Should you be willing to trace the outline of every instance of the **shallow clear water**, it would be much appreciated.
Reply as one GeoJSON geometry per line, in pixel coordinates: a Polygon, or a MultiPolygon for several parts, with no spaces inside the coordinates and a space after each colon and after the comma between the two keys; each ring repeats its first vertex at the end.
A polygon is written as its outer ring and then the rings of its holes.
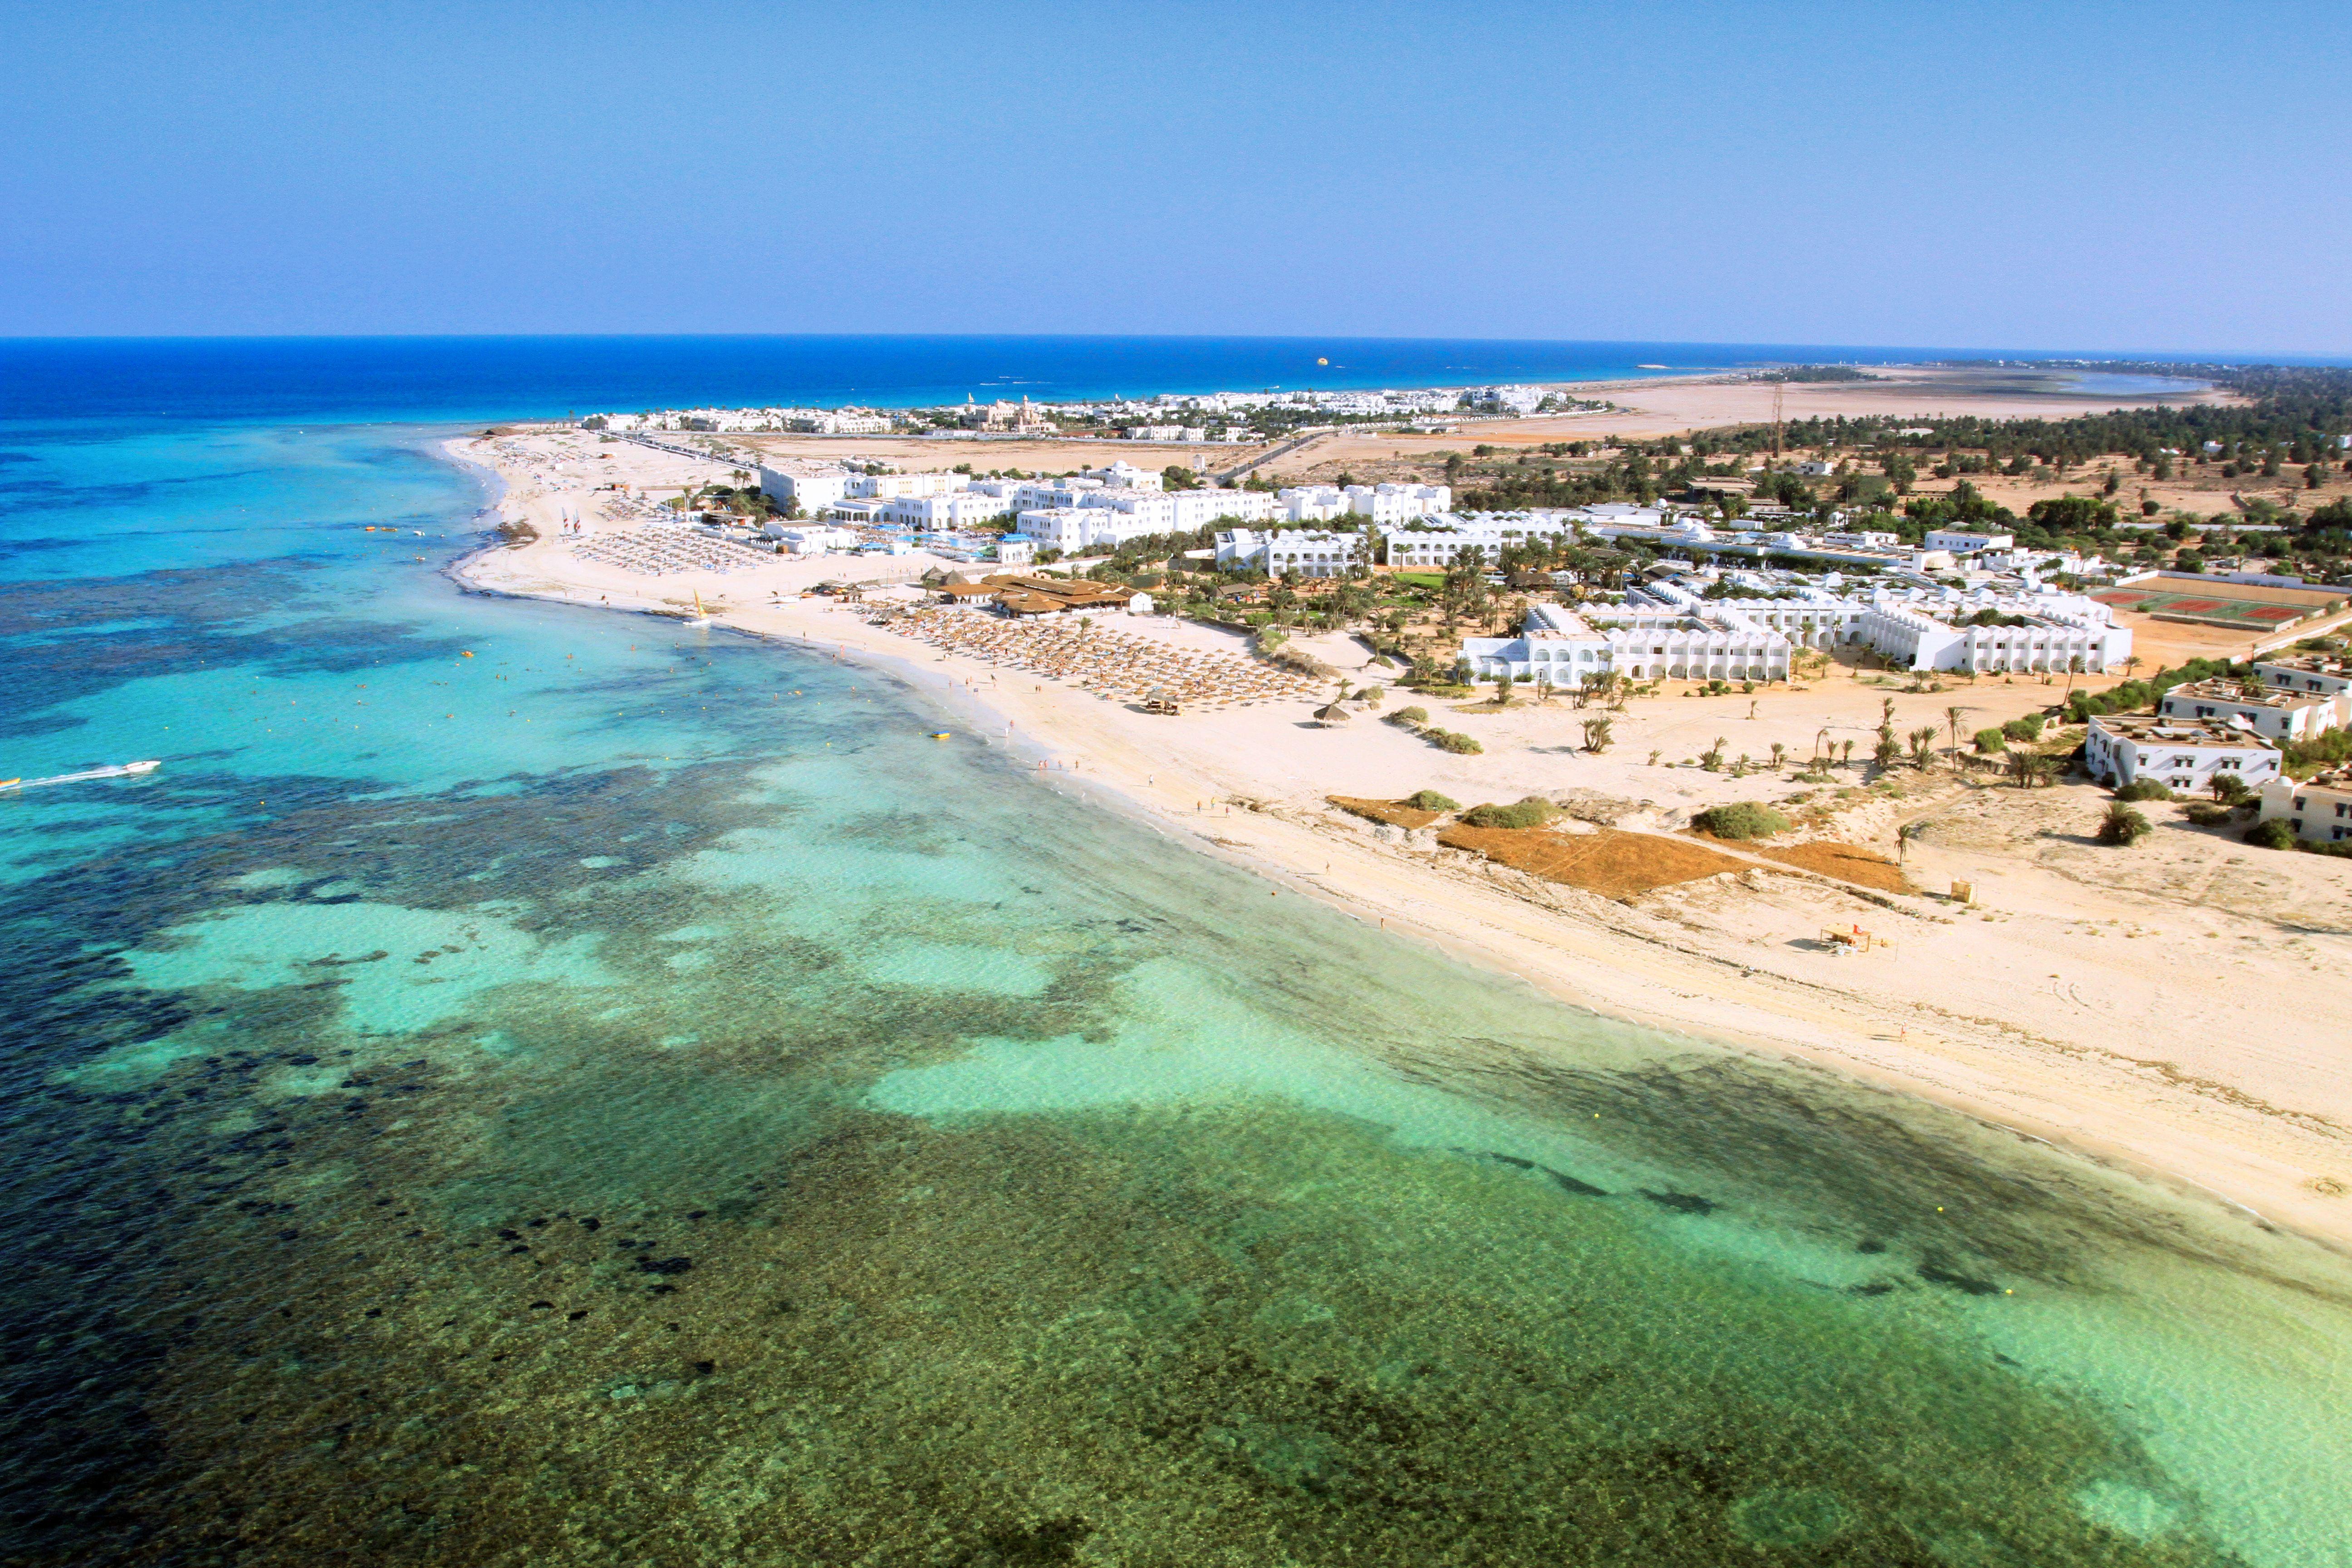
{"type": "Polygon", "coordinates": [[[1567,1009],[1266,886],[1034,777],[882,678],[788,649],[622,616],[460,595],[437,572],[470,538],[477,490],[389,429],[20,427],[0,468],[3,773],[163,756],[157,775],[0,798],[5,968],[9,1560],[62,1562],[2291,1564],[2352,1562],[2347,1270],[2319,1253],[1923,1105],[1567,1009]]]}

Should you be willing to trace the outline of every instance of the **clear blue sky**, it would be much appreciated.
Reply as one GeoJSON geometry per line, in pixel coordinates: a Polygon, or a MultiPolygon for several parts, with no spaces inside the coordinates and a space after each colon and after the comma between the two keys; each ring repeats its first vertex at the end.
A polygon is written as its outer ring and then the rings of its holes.
{"type": "Polygon", "coordinates": [[[535,3],[0,2],[0,335],[142,333],[945,331],[1454,335],[2320,353],[2352,353],[2352,5],[2104,4],[1546,4],[1024,3],[535,3]]]}

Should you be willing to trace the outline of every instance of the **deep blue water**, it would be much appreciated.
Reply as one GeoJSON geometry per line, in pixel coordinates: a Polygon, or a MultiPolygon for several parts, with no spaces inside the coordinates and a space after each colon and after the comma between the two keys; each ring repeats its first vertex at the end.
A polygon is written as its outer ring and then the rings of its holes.
{"type": "Polygon", "coordinates": [[[870,336],[501,337],[328,339],[0,340],[0,418],[166,417],[177,420],[482,420],[686,405],[919,405],[1002,395],[1052,399],[1282,387],[1331,389],[1631,377],[1778,362],[1884,363],[1943,356],[1955,351],[1833,345],[1550,342],[1501,340],[870,336]]]}
{"type": "MultiPolygon", "coordinates": [[[[2326,1568],[2352,1538],[2352,1322],[2340,1264],[1930,1108],[1573,1010],[1365,928],[1049,788],[896,682],[794,650],[637,617],[460,594],[441,572],[481,539],[478,484],[429,455],[439,425],[572,405],[823,398],[923,399],[981,366],[1060,374],[1060,390],[1129,390],[1106,346],[919,349],[852,365],[843,345],[13,345],[0,467],[0,777],[156,756],[157,774],[0,798],[0,1563],[1310,1564],[1787,1563],[2326,1568]]],[[[1447,374],[1444,345],[1406,345],[1368,382],[1571,374],[1529,344],[1447,374]]],[[[1213,386],[1276,379],[1286,346],[1154,348],[1213,386]]]]}

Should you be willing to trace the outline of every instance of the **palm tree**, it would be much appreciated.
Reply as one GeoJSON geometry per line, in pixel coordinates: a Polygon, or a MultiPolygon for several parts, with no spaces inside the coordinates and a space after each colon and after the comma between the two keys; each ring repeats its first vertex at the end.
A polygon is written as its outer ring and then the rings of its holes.
{"type": "Polygon", "coordinates": [[[1786,745],[1776,742],[1771,746],[1772,765],[1776,770],[1783,765],[1786,752],[1786,745]]]}
{"type": "Polygon", "coordinates": [[[2085,672],[2085,660],[2082,655],[2074,655],[2069,658],[2067,670],[2068,679],[2065,692],[2062,697],[2062,701],[2070,698],[2074,678],[2085,672]]]}
{"type": "Polygon", "coordinates": [[[1929,724],[1909,731],[1908,738],[1916,765],[1924,772],[1931,763],[1933,743],[1937,734],[1937,725],[1929,724]]]}
{"type": "Polygon", "coordinates": [[[1842,744],[1843,752],[1842,761],[1845,765],[1850,765],[1852,753],[1854,746],[1854,742],[1851,739],[1845,739],[1842,744]]]}
{"type": "Polygon", "coordinates": [[[1950,735],[1956,767],[1959,752],[1958,731],[1961,718],[1972,710],[1965,707],[1953,705],[1945,709],[1945,716],[1950,735]]]}
{"type": "Polygon", "coordinates": [[[1549,670],[1539,670],[1536,678],[1536,686],[1539,704],[1548,704],[1553,693],[1553,685],[1549,670]]]}
{"type": "Polygon", "coordinates": [[[1586,720],[1582,723],[1586,750],[1597,754],[1605,752],[1610,742],[1612,721],[1605,716],[1586,720]]]}

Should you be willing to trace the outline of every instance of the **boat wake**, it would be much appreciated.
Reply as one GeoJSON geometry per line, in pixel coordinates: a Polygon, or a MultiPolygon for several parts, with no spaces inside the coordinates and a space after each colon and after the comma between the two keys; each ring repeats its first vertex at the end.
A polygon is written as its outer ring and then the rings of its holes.
{"type": "Polygon", "coordinates": [[[160,768],[160,761],[146,760],[128,763],[105,766],[70,773],[29,779],[20,778],[0,780],[0,791],[16,791],[44,786],[111,778],[145,775],[160,768]]]}

